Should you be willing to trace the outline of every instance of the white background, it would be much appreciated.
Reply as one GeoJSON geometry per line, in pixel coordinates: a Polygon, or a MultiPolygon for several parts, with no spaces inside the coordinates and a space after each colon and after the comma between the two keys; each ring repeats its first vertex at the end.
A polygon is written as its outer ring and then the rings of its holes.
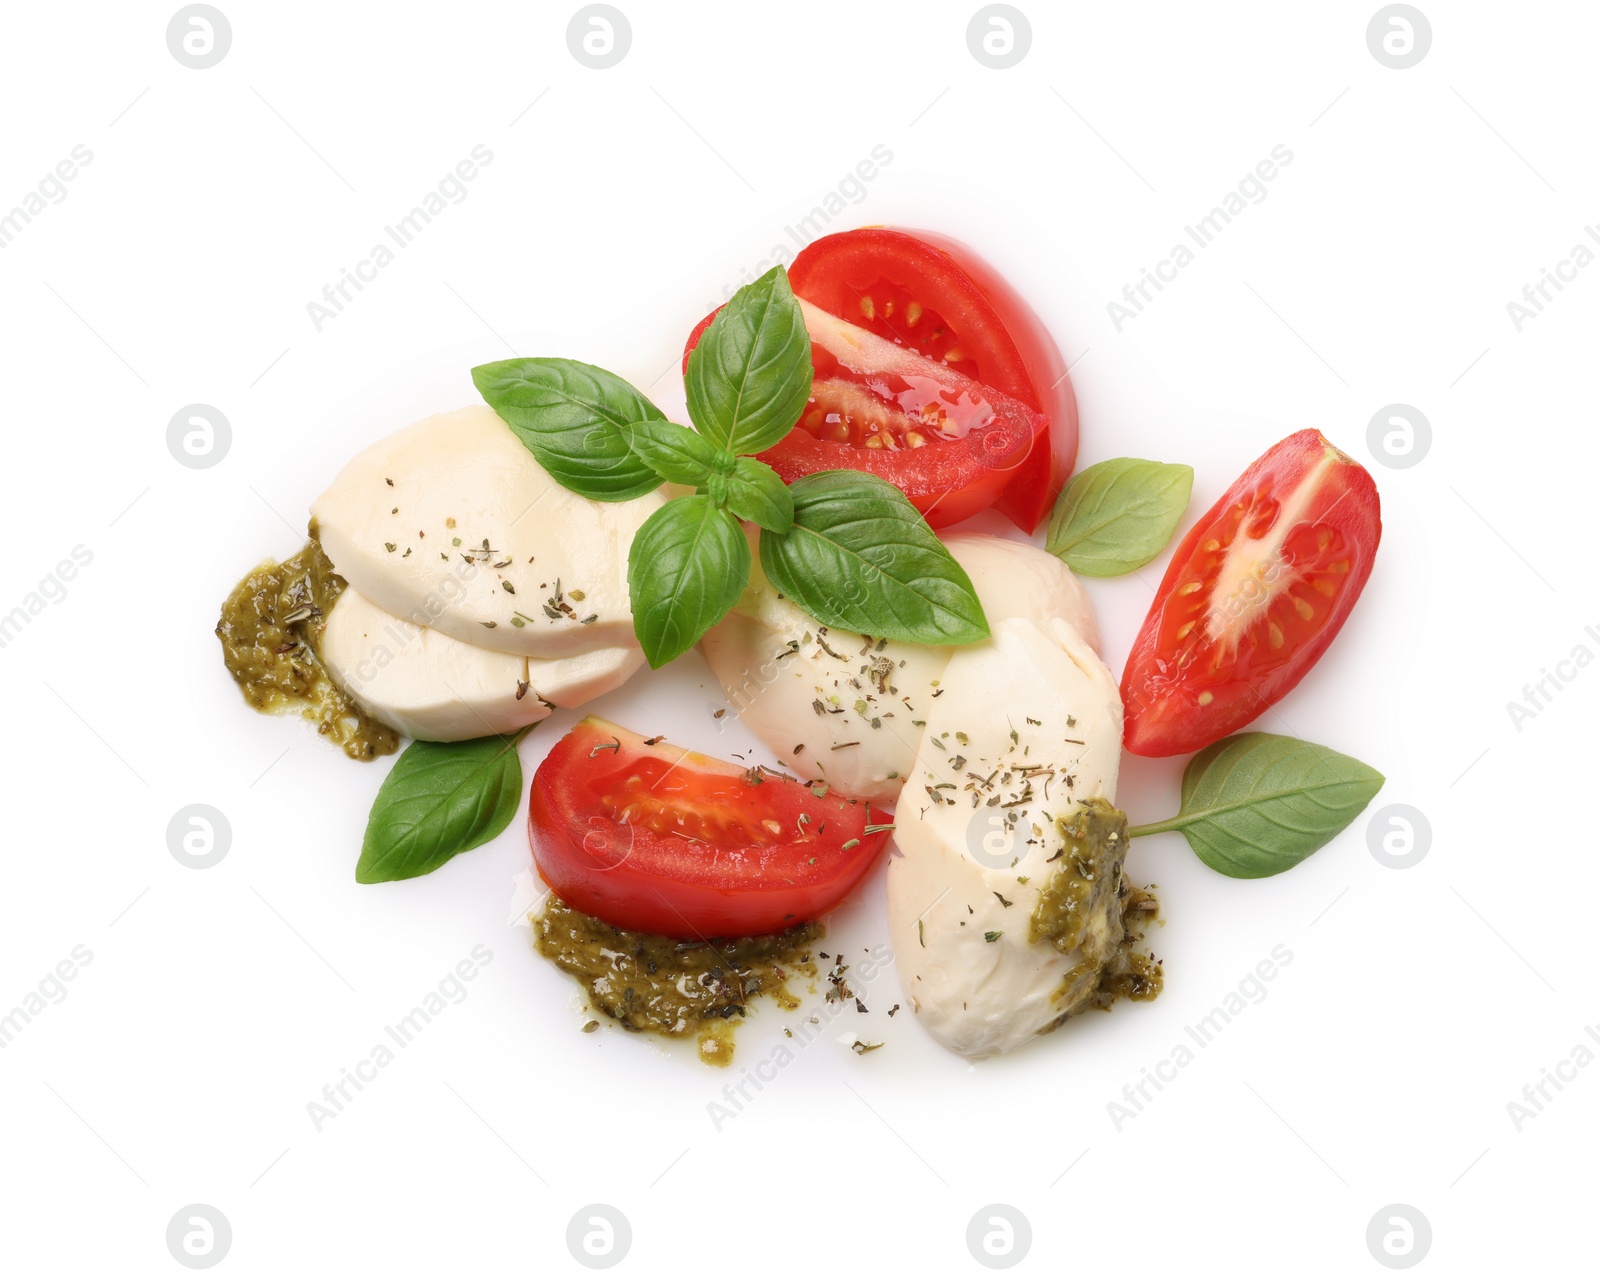
{"type": "MultiPolygon", "coordinates": [[[[168,1218],[198,1201],[232,1223],[227,1269],[568,1269],[567,1222],[585,1204],[621,1208],[634,1233],[626,1267],[814,1268],[861,1261],[969,1269],[968,1218],[996,1201],[1023,1210],[1034,1235],[1024,1269],[1126,1263],[1256,1270],[1376,1270],[1365,1230],[1387,1204],[1420,1208],[1434,1232],[1426,1269],[1533,1268],[1575,1255],[1591,1194],[1600,1067],[1588,1067],[1519,1131],[1506,1107],[1600,1023],[1592,944],[1595,669],[1518,730],[1506,708],[1596,625],[1593,370],[1600,269],[1583,271],[1519,334],[1505,308],[1598,218],[1594,5],[1425,4],[1433,48],[1413,69],[1382,67],[1365,42],[1375,4],[1025,5],[1033,47],[1014,69],[988,70],[967,49],[972,3],[653,4],[623,0],[633,45],[612,70],[579,65],[564,34],[575,4],[340,5],[224,1],[233,47],[213,69],[186,69],[166,48],[166,5],[10,6],[0,53],[0,212],[83,143],[94,159],[0,254],[0,346],[6,394],[0,613],[19,603],[80,543],[94,559],[1,654],[10,820],[0,898],[0,1015],[82,943],[93,959],[0,1053],[0,1241],[14,1270],[169,1270],[168,1218]],[[1379,467],[1385,538],[1367,593],[1327,658],[1267,723],[1363,757],[1432,824],[1432,852],[1407,871],[1374,860],[1363,820],[1291,874],[1251,883],[1211,875],[1176,835],[1137,842],[1129,865],[1165,898],[1166,992],[975,1068],[932,1045],[907,1013],[891,966],[861,988],[872,1013],[836,1025],[718,1128],[706,1105],[782,1039],[775,1008],[748,1023],[729,1073],[608,1028],[586,1036],[574,989],[507,919],[528,852],[520,820],[496,842],[409,884],[357,887],[352,872],[367,808],[388,764],[354,765],[299,723],[251,715],[225,675],[211,631],[220,598],[246,568],[298,546],[309,501],[358,447],[417,416],[473,400],[468,367],[509,353],[571,355],[615,368],[670,405],[687,329],[880,142],[894,158],[836,224],[926,225],[967,240],[1025,291],[1075,365],[1085,462],[1131,454],[1194,465],[1193,520],[1272,441],[1310,425],[1364,461],[1373,413],[1406,402],[1432,421],[1432,450],[1412,469],[1379,467]],[[494,160],[393,265],[318,333],[305,308],[480,142],[494,160]],[[1105,307],[1281,142],[1294,161],[1139,317],[1117,332],[1105,307]],[[494,957],[457,1003],[320,1132],[306,1108],[481,942],[494,957]],[[1280,943],[1293,961],[1195,1062],[1120,1129],[1107,1109],[1280,943]],[[167,453],[167,421],[189,403],[215,404],[234,431],[224,462],[195,472],[167,453]],[[219,866],[193,871],[167,852],[168,819],[195,801],[225,812],[233,845],[219,866]],[[838,1039],[848,1029],[887,1046],[862,1058],[838,1039]]],[[[598,705],[630,726],[731,754],[750,738],[711,719],[716,690],[697,654],[598,705]]],[[[1091,587],[1117,673],[1164,564],[1091,587]]],[[[1137,822],[1171,813],[1182,761],[1126,760],[1121,800],[1137,822]]],[[[884,943],[881,875],[839,916],[828,945],[852,953],[884,943]]],[[[563,713],[522,745],[529,772],[571,720],[563,713]]]]}

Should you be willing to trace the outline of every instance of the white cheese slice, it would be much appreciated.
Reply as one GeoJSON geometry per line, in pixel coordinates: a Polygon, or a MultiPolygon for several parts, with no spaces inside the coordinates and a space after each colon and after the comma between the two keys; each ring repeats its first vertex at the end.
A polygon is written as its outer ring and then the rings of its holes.
{"type": "MultiPolygon", "coordinates": [[[[752,534],[753,563],[749,587],[727,617],[707,633],[700,645],[734,712],[796,775],[825,780],[843,795],[892,804],[912,767],[926,721],[954,647],[888,641],[881,648],[858,633],[824,629],[775,589],[762,571],[752,534]]],[[[1098,632],[1088,597],[1072,572],[1053,555],[1026,543],[979,534],[954,534],[943,541],[973,581],[991,628],[1008,618],[1059,619],[1075,627],[1092,650],[1098,648],[1098,632]]]]}
{"type": "Polygon", "coordinates": [[[551,709],[528,687],[518,699],[518,690],[527,680],[527,657],[482,649],[389,614],[352,588],[347,588],[329,614],[321,641],[320,655],[333,680],[374,717],[415,740],[450,741],[509,733],[549,715],[551,709]]]}
{"type": "Polygon", "coordinates": [[[1121,746],[1122,712],[1116,680],[1073,627],[1056,616],[1044,623],[1025,617],[991,622],[991,640],[954,652],[942,676],[943,695],[933,704],[911,778],[895,812],[897,856],[890,860],[887,885],[891,941],[904,993],[922,1025],[951,1050],[974,1058],[1011,1051],[1051,1025],[1064,1011],[1059,992],[1078,963],[1048,943],[1028,941],[1029,921],[1064,839],[1053,820],[1092,796],[1114,801],[1121,746]]]}
{"type": "Polygon", "coordinates": [[[379,440],[352,459],[311,508],[323,548],[337,570],[355,589],[385,611],[472,645],[519,655],[552,658],[604,647],[635,645],[626,577],[628,549],[640,524],[665,501],[659,492],[619,504],[588,500],[557,484],[491,408],[480,405],[427,418],[379,440]]]}
{"type": "Polygon", "coordinates": [[[512,732],[549,715],[552,706],[573,709],[623,684],[645,661],[638,646],[604,647],[567,657],[546,660],[481,649],[387,613],[352,588],[347,588],[330,613],[321,641],[321,656],[332,678],[376,719],[415,739],[451,741],[512,732]]]}

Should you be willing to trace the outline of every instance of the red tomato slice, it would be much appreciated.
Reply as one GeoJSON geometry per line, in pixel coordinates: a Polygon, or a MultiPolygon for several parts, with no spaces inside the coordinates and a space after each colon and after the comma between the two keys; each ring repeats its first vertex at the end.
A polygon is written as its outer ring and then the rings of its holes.
{"type": "Polygon", "coordinates": [[[555,746],[536,771],[530,796],[530,840],[539,874],[564,903],[618,927],[692,940],[771,933],[817,917],[835,907],[873,866],[888,838],[887,830],[868,834],[866,827],[883,821],[868,806],[768,770],[749,770],[662,742],[647,744],[643,737],[598,718],[586,717],[555,746]]]}
{"type": "Polygon", "coordinates": [[[1244,727],[1297,685],[1342,628],[1370,573],[1381,534],[1379,497],[1373,480],[1364,468],[1309,428],[1284,439],[1256,461],[1184,538],[1174,556],[1128,659],[1122,682],[1126,748],[1142,756],[1166,756],[1198,750],[1244,727]]]}
{"type": "MultiPolygon", "coordinates": [[[[1077,407],[1061,356],[1042,323],[1003,279],[962,245],[937,235],[873,228],[824,237],[803,251],[789,270],[795,293],[843,323],[878,338],[870,357],[858,357],[847,367],[814,343],[814,394],[796,430],[761,457],[787,481],[824,469],[853,468],[875,473],[900,486],[934,527],[949,526],[993,504],[1029,533],[1051,508],[1073,466],[1077,443],[1077,407]],[[904,392],[907,379],[936,380],[955,397],[930,422],[925,399],[904,392]],[[936,427],[954,417],[954,430],[936,427]],[[897,377],[885,392],[885,376],[897,377]]],[[[711,321],[713,314],[697,325],[687,342],[683,364],[711,321]]]]}
{"type": "Polygon", "coordinates": [[[794,292],[830,313],[940,361],[1047,417],[1027,456],[1014,469],[995,507],[1030,534],[1050,510],[1075,463],[1078,438],[1077,408],[1066,365],[1049,331],[1016,290],[965,245],[937,233],[871,227],[822,237],[802,251],[788,271],[794,292]]]}

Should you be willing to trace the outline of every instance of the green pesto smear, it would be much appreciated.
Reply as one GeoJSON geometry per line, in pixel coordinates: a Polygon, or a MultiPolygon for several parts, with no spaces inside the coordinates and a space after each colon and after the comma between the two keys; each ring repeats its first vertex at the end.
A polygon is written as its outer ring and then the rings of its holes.
{"type": "Polygon", "coordinates": [[[1056,822],[1065,842],[1040,893],[1029,924],[1029,941],[1047,942],[1075,962],[1052,997],[1060,1014],[1046,1030],[1054,1029],[1069,1017],[1092,1008],[1108,1010],[1117,999],[1154,1000],[1164,985],[1161,963],[1139,947],[1144,937],[1144,926],[1158,917],[1159,905],[1150,891],[1132,888],[1125,879],[1124,862],[1128,839],[1126,814],[1102,799],[1090,799],[1056,822]]]}
{"type": "Polygon", "coordinates": [[[749,1002],[764,994],[789,1011],[802,1003],[790,989],[788,980],[797,974],[814,981],[819,975],[810,950],[825,935],[821,924],[801,924],[778,934],[705,942],[690,942],[616,928],[552,898],[534,921],[534,949],[579,981],[594,1008],[630,1031],[650,1032],[674,1039],[696,1038],[698,1058],[713,1066],[729,1066],[734,1055],[733,1029],[744,1019],[749,1002]]]}
{"type": "Polygon", "coordinates": [[[225,600],[216,629],[227,668],[249,704],[263,713],[278,714],[297,711],[352,757],[364,761],[396,751],[400,735],[370,717],[330,679],[319,657],[319,643],[328,615],[347,585],[322,550],[313,530],[312,537],[300,552],[280,563],[266,562],[244,577],[225,600]]]}

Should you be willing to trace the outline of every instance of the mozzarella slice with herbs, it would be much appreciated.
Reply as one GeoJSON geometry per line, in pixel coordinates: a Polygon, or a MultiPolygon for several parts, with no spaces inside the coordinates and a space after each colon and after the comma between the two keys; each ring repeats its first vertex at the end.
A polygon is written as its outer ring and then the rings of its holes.
{"type": "MultiPolygon", "coordinates": [[[[882,803],[894,802],[912,768],[929,710],[941,692],[942,676],[955,648],[876,640],[856,633],[823,628],[777,591],[762,571],[754,542],[750,585],[729,614],[706,634],[700,645],[733,710],[786,765],[801,777],[826,781],[841,794],[882,803]]],[[[991,627],[1012,616],[1063,620],[1081,632],[1089,647],[1098,648],[1098,632],[1088,597],[1074,575],[1053,555],[1026,543],[976,533],[945,536],[944,543],[971,578],[991,627]]]]}
{"type": "Polygon", "coordinates": [[[627,584],[627,555],[635,532],[666,499],[658,492],[628,502],[606,503],[581,497],[556,483],[490,407],[481,405],[427,418],[376,442],[352,459],[311,509],[318,536],[335,569],[359,592],[385,611],[478,647],[545,659],[603,647],[635,645],[627,584]]]}
{"type": "Polygon", "coordinates": [[[1126,835],[1120,816],[1094,847],[1068,837],[1074,818],[1114,801],[1121,748],[1122,710],[1116,680],[1072,625],[1061,618],[991,620],[991,640],[953,652],[941,680],[943,693],[931,708],[916,764],[895,814],[898,855],[890,860],[887,883],[891,939],[904,992],[922,1024],[946,1047],[973,1058],[1008,1052],[1052,1027],[1094,993],[1102,967],[1115,955],[1123,933],[1119,895],[1126,835]],[[1070,897],[1070,933],[1058,926],[1064,889],[1070,897]]]}
{"type": "Polygon", "coordinates": [[[320,655],[332,678],[374,718],[413,738],[445,742],[509,733],[547,717],[554,707],[575,708],[621,685],[644,664],[643,653],[635,646],[605,647],[558,659],[537,659],[479,648],[389,614],[349,587],[331,611],[320,642],[320,655]]]}

